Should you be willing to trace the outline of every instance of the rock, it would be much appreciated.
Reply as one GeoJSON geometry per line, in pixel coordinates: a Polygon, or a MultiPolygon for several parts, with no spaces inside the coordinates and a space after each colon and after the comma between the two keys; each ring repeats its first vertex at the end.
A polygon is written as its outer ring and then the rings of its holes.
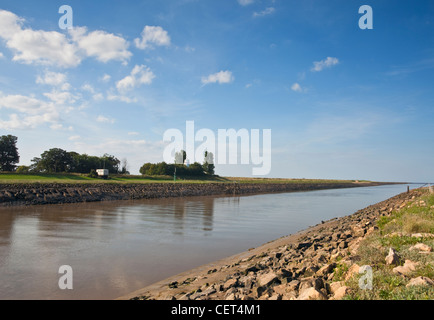
{"type": "Polygon", "coordinates": [[[236,287],[238,283],[238,279],[234,278],[227,280],[223,285],[223,290],[228,290],[229,288],[236,287]]]}
{"type": "Polygon", "coordinates": [[[432,248],[431,247],[427,245],[422,243],[419,243],[409,248],[409,250],[417,250],[425,252],[431,252],[432,250],[432,248]]]}
{"type": "Polygon", "coordinates": [[[313,287],[311,287],[303,290],[299,295],[298,300],[327,300],[326,296],[321,292],[313,287]]]}
{"type": "Polygon", "coordinates": [[[263,274],[259,276],[258,277],[257,279],[259,286],[265,286],[265,287],[270,285],[273,283],[278,281],[278,279],[277,275],[273,272],[268,272],[270,273],[263,274]]]}
{"type": "Polygon", "coordinates": [[[270,297],[269,298],[268,300],[282,300],[282,295],[276,293],[274,294],[270,297]]]}
{"type": "Polygon", "coordinates": [[[334,292],[333,299],[336,300],[340,300],[346,295],[350,293],[350,288],[346,286],[341,286],[334,292]]]}
{"type": "Polygon", "coordinates": [[[297,249],[304,249],[309,248],[312,244],[312,242],[300,242],[298,245],[297,249]]]}
{"type": "Polygon", "coordinates": [[[316,278],[311,277],[307,278],[301,279],[299,286],[299,290],[300,292],[308,288],[312,287],[318,290],[319,290],[324,287],[324,283],[322,279],[320,278],[316,278]]]}
{"type": "Polygon", "coordinates": [[[344,240],[343,240],[339,243],[338,247],[341,249],[344,249],[348,247],[348,242],[344,240]]]}
{"type": "Polygon", "coordinates": [[[229,294],[225,299],[226,300],[236,300],[237,296],[236,298],[236,295],[233,293],[229,294]]]}
{"type": "Polygon", "coordinates": [[[343,286],[344,286],[342,281],[335,281],[337,282],[333,282],[329,285],[330,289],[330,292],[333,294],[335,294],[337,290],[343,286]]]}
{"type": "Polygon", "coordinates": [[[403,266],[399,266],[392,269],[393,273],[401,275],[407,275],[416,270],[416,268],[419,264],[419,262],[414,262],[410,260],[405,260],[405,262],[403,266]]]}
{"type": "Polygon", "coordinates": [[[434,286],[434,281],[431,279],[423,276],[419,276],[419,277],[411,279],[407,285],[406,286],[406,287],[417,286],[434,286]]]}
{"type": "Polygon", "coordinates": [[[336,263],[330,263],[332,264],[327,264],[320,268],[316,273],[319,276],[325,276],[333,272],[334,268],[336,267],[336,263]]]}
{"type": "Polygon", "coordinates": [[[400,258],[396,251],[392,248],[389,248],[389,252],[385,259],[386,263],[386,265],[390,265],[394,264],[395,265],[399,264],[400,260],[400,258]]]}
{"type": "Polygon", "coordinates": [[[358,273],[360,268],[361,267],[357,264],[355,264],[351,265],[351,266],[347,272],[345,277],[345,281],[349,280],[353,275],[358,273]]]}

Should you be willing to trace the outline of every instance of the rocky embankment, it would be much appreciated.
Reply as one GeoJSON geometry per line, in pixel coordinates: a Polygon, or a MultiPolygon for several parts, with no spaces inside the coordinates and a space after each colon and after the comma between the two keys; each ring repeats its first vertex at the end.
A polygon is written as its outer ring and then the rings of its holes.
{"type": "Polygon", "coordinates": [[[331,220],[294,235],[282,238],[250,251],[170,278],[133,293],[119,299],[178,300],[290,300],[296,299],[303,300],[313,299],[317,300],[340,299],[349,293],[350,289],[344,282],[359,272],[358,258],[357,254],[361,241],[377,229],[376,220],[382,217],[387,217],[394,211],[404,207],[413,199],[417,198],[424,192],[420,189],[416,189],[363,209],[349,216],[331,220]]]}
{"type": "Polygon", "coordinates": [[[124,200],[158,198],[194,196],[213,195],[234,195],[260,193],[304,191],[326,189],[371,186],[379,185],[383,183],[358,183],[259,183],[255,184],[249,183],[161,183],[135,184],[106,183],[94,184],[0,184],[0,205],[31,205],[58,204],[115,200],[124,200]]]}

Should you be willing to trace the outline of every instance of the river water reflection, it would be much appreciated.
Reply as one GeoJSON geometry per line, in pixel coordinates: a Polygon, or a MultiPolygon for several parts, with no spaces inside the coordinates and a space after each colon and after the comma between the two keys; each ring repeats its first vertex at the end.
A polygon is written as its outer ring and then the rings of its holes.
{"type": "Polygon", "coordinates": [[[206,263],[223,258],[306,228],[321,221],[350,214],[360,209],[405,191],[407,185],[390,185],[386,186],[244,196],[240,197],[198,197],[78,204],[6,208],[0,208],[0,299],[111,299],[124,295],[167,277],[206,263]],[[58,285],[60,265],[70,265],[73,270],[73,290],[60,290],[58,285]]]}

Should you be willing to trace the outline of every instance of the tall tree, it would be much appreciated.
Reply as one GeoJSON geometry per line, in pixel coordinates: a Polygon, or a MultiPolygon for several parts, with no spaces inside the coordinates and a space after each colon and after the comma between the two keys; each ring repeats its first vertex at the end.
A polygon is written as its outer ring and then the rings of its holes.
{"type": "Polygon", "coordinates": [[[176,152],[175,155],[175,164],[184,164],[187,157],[186,151],[182,150],[180,152],[176,152]]]}
{"type": "Polygon", "coordinates": [[[31,161],[34,162],[34,166],[38,171],[47,172],[66,172],[70,171],[73,166],[73,159],[72,155],[68,152],[62,149],[58,148],[53,148],[41,154],[41,158],[35,158],[31,161]]]}
{"type": "Polygon", "coordinates": [[[19,161],[19,155],[18,150],[16,146],[17,141],[17,137],[10,135],[5,135],[0,137],[0,171],[13,171],[16,169],[16,165],[19,161]]]}
{"type": "Polygon", "coordinates": [[[215,171],[214,158],[214,156],[212,152],[205,151],[204,156],[204,160],[203,169],[206,174],[214,175],[215,171]]]}

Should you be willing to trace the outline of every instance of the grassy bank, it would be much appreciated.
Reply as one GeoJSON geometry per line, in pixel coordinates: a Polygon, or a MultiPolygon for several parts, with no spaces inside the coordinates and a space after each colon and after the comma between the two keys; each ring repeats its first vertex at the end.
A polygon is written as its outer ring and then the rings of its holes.
{"type": "MultiPolygon", "coordinates": [[[[359,265],[370,265],[373,269],[373,290],[360,290],[359,285],[360,274],[347,281],[346,285],[352,290],[344,299],[406,300],[411,299],[421,300],[425,299],[434,300],[434,285],[412,285],[412,278],[425,277],[434,280],[434,255],[432,251],[434,247],[434,194],[427,194],[420,198],[416,198],[401,208],[393,210],[389,216],[380,217],[377,223],[378,230],[369,236],[361,243],[358,251],[359,265]],[[396,249],[397,261],[391,264],[387,264],[385,258],[389,253],[390,248],[396,249]]],[[[344,273],[346,265],[342,265],[337,268],[339,273],[344,273]]]]}
{"type": "MultiPolygon", "coordinates": [[[[131,175],[112,175],[107,180],[96,178],[92,178],[84,174],[70,174],[66,173],[46,174],[28,174],[6,173],[0,173],[0,184],[18,184],[41,183],[60,183],[64,184],[85,183],[136,183],[140,184],[147,183],[173,183],[174,179],[170,176],[153,176],[131,175]]],[[[333,180],[311,179],[284,179],[262,178],[218,177],[220,176],[206,176],[204,177],[177,177],[177,183],[184,183],[257,183],[301,183],[305,184],[326,183],[349,183],[356,182],[361,184],[371,182],[362,180],[333,180]]]]}

